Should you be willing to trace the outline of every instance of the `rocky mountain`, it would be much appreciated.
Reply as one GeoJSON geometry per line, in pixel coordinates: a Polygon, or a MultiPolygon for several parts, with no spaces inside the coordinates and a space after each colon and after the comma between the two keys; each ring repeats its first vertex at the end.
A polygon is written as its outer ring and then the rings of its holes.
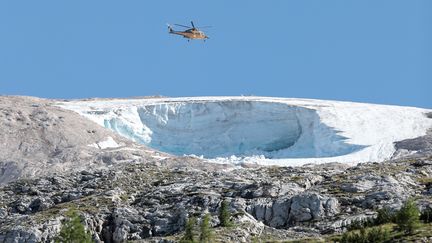
{"type": "Polygon", "coordinates": [[[80,116],[76,113],[55,106],[56,101],[30,97],[0,96],[0,185],[19,178],[27,178],[35,176],[47,175],[57,172],[103,167],[122,162],[143,161],[148,157],[155,156],[156,152],[133,142],[80,116]]]}
{"type": "MultiPolygon", "coordinates": [[[[394,157],[384,162],[371,162],[352,165],[341,163],[309,164],[301,166],[261,166],[254,164],[245,164],[238,166],[210,163],[204,159],[188,156],[174,156],[157,151],[129,140],[73,112],[56,106],[60,102],[29,97],[0,97],[0,176],[2,184],[0,188],[0,242],[52,242],[57,237],[69,209],[74,209],[79,212],[87,229],[91,232],[93,240],[97,242],[177,242],[183,235],[186,220],[194,216],[201,220],[205,214],[210,213],[216,242],[261,242],[283,240],[294,240],[325,239],[329,236],[342,233],[355,221],[376,217],[376,210],[380,208],[398,209],[407,198],[415,197],[419,209],[432,208],[432,153],[430,144],[432,133],[396,143],[394,157]],[[222,201],[227,201],[235,227],[228,228],[220,227],[218,214],[222,201]]],[[[432,238],[419,239],[427,242],[432,238]]]]}

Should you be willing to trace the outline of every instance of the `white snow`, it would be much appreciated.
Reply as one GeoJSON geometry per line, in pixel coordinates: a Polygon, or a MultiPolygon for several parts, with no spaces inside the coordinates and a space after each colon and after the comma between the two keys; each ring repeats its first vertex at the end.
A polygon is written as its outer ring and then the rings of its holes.
{"type": "Polygon", "coordinates": [[[112,148],[116,148],[120,146],[112,137],[108,136],[106,139],[106,140],[98,142],[91,144],[90,144],[87,146],[94,147],[100,149],[112,148]]]}
{"type": "Polygon", "coordinates": [[[393,142],[425,135],[427,130],[432,127],[432,120],[423,115],[430,110],[420,108],[320,100],[264,97],[192,97],[188,98],[113,99],[63,102],[58,106],[75,111],[103,126],[109,128],[130,139],[162,151],[178,155],[192,155],[201,156],[214,162],[225,163],[254,163],[266,165],[299,165],[307,163],[341,162],[352,163],[371,161],[382,161],[390,158],[395,151],[393,142]]]}

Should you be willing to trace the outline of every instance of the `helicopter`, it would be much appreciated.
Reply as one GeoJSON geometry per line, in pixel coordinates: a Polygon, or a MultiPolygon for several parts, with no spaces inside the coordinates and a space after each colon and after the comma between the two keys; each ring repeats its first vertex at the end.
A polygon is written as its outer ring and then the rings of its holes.
{"type": "MultiPolygon", "coordinates": [[[[168,29],[170,34],[174,34],[183,36],[183,37],[188,39],[189,42],[191,38],[192,39],[201,39],[205,41],[206,39],[210,39],[209,38],[204,32],[200,30],[194,25],[193,21],[191,21],[191,25],[193,26],[190,26],[175,24],[174,25],[185,28],[188,28],[184,31],[177,31],[173,30],[172,26],[168,24],[168,29]]],[[[212,26],[205,26],[203,27],[199,27],[202,28],[207,28],[212,26]]]]}

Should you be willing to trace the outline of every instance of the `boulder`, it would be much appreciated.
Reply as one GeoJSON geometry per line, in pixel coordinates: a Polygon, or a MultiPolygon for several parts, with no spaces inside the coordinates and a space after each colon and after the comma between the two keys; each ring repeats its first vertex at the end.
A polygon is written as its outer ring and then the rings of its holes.
{"type": "Polygon", "coordinates": [[[354,183],[347,183],[342,185],[341,188],[343,191],[348,192],[354,193],[365,192],[371,189],[375,186],[375,182],[374,181],[366,180],[362,180],[354,183]]]}

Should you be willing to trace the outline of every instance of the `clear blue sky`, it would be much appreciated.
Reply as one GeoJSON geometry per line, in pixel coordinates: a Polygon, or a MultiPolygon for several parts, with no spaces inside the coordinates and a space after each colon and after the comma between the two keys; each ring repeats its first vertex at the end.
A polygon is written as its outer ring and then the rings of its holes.
{"type": "Polygon", "coordinates": [[[249,95],[314,98],[416,106],[432,108],[432,0],[391,0],[287,1],[224,0],[210,1],[155,1],[133,0],[123,1],[91,0],[57,1],[25,1],[5,0],[0,2],[0,95],[27,95],[51,98],[117,97],[155,95],[176,96],[249,95]],[[207,32],[211,39],[206,42],[198,41],[188,42],[181,37],[167,34],[166,23],[188,24],[193,19],[196,25],[213,25],[207,32]]]}

